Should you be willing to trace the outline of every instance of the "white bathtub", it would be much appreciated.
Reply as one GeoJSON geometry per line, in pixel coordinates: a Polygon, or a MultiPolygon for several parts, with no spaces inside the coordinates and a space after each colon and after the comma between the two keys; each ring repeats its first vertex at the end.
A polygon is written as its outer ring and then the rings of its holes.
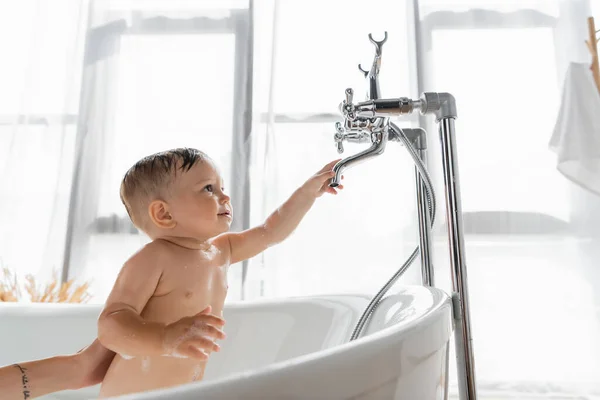
{"type": "MultiPolygon", "coordinates": [[[[167,399],[171,400],[200,399],[401,399],[414,400],[445,399],[447,395],[449,341],[452,331],[451,304],[449,297],[441,290],[411,286],[399,289],[397,293],[384,299],[367,328],[367,336],[350,343],[346,343],[357,320],[369,300],[367,296],[336,295],[228,304],[225,309],[227,339],[221,343],[222,351],[211,356],[204,381],[169,389],[148,392],[122,397],[128,399],[167,399]]],[[[35,304],[0,304],[0,365],[74,352],[92,341],[96,333],[96,320],[101,306],[91,305],[80,306],[35,304]]],[[[88,399],[97,396],[98,387],[49,395],[45,399],[88,399]]]]}

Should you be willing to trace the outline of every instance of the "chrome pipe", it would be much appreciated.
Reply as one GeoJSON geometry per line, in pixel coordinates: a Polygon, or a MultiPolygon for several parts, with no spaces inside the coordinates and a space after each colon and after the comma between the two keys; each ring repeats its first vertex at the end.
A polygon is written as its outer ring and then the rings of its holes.
{"type": "MultiPolygon", "coordinates": [[[[415,166],[416,195],[417,199],[417,205],[419,229],[419,240],[421,265],[422,285],[435,287],[434,272],[432,261],[431,242],[431,218],[429,210],[429,206],[426,194],[426,184],[418,168],[415,166]]],[[[427,166],[427,156],[425,130],[415,143],[416,151],[423,164],[427,166]]]]}
{"type": "Polygon", "coordinates": [[[442,152],[442,156],[449,244],[453,291],[452,297],[454,308],[456,354],[457,360],[457,368],[459,383],[459,392],[463,400],[476,400],[476,386],[474,358],[470,319],[470,311],[467,280],[467,273],[463,232],[462,211],[460,193],[460,184],[458,170],[454,121],[454,117],[443,117],[438,120],[442,152]]]}

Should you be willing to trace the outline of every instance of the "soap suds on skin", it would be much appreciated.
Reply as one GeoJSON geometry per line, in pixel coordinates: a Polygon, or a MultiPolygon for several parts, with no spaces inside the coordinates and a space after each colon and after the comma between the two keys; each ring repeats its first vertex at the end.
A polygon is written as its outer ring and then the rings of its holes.
{"type": "Polygon", "coordinates": [[[210,260],[215,258],[219,253],[220,255],[220,251],[215,245],[211,245],[208,249],[204,250],[201,250],[201,252],[204,256],[205,258],[210,260]]]}
{"type": "Polygon", "coordinates": [[[200,365],[196,365],[193,372],[192,381],[196,381],[199,379],[200,379],[202,371],[202,366],[200,365]]]}
{"type": "MultiPolygon", "coordinates": [[[[164,355],[173,357],[178,358],[190,358],[186,355],[182,354],[177,351],[177,349],[182,342],[187,339],[193,337],[203,337],[209,340],[213,340],[208,336],[203,334],[203,328],[192,327],[188,332],[180,336],[173,344],[170,349],[165,347],[167,351],[164,355]]],[[[200,351],[206,353],[204,350],[200,349],[200,351]]]]}
{"type": "Polygon", "coordinates": [[[148,357],[143,357],[141,361],[141,371],[145,373],[149,371],[150,365],[150,358],[148,357]]]}

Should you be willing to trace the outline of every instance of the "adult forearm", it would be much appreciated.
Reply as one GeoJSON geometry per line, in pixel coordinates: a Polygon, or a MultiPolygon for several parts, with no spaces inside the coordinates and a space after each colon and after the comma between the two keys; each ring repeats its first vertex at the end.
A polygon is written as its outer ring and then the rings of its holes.
{"type": "Polygon", "coordinates": [[[0,397],[4,400],[25,400],[51,393],[58,391],[74,389],[80,385],[80,381],[81,369],[73,356],[59,356],[50,358],[11,365],[0,368],[0,397]]]}

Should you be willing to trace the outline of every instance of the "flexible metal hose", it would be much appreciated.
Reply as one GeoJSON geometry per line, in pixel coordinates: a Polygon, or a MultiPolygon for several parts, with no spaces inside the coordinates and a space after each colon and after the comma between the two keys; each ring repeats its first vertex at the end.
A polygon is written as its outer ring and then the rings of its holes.
{"type": "MultiPolygon", "coordinates": [[[[390,127],[395,134],[404,144],[411,156],[424,182],[426,190],[426,196],[431,219],[431,227],[435,221],[436,209],[436,203],[435,194],[430,176],[413,146],[404,133],[401,128],[390,122],[390,127]]],[[[350,341],[357,339],[360,335],[369,319],[382,298],[393,285],[404,273],[416,258],[420,248],[417,246],[410,256],[400,268],[377,293],[373,298],[361,316],[351,336],[350,341]]]]}

